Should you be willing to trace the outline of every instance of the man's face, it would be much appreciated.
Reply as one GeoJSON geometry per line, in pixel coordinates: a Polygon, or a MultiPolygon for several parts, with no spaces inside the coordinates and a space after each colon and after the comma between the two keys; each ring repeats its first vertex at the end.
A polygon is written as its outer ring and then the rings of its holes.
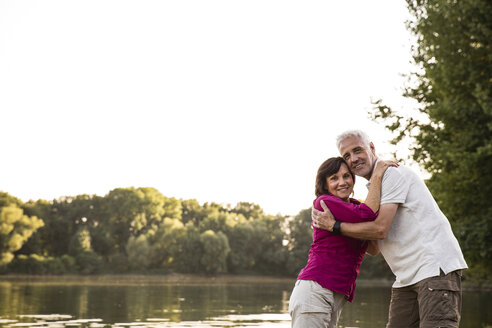
{"type": "Polygon", "coordinates": [[[348,164],[353,173],[358,176],[361,176],[369,180],[372,174],[372,171],[377,158],[375,154],[375,150],[374,146],[372,142],[368,144],[364,143],[358,136],[350,136],[343,140],[340,144],[339,150],[341,155],[348,164]]]}

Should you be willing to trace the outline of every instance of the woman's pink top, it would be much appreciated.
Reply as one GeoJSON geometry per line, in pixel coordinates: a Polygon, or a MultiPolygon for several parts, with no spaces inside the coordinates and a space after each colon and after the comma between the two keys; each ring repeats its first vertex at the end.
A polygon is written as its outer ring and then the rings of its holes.
{"type": "MultiPolygon", "coordinates": [[[[363,257],[368,247],[368,241],[356,239],[339,235],[334,235],[330,232],[317,228],[313,228],[313,244],[312,242],[307,264],[301,271],[298,276],[297,280],[311,280],[315,281],[323,287],[345,295],[348,301],[352,302],[356,284],[356,280],[363,257]]],[[[322,195],[314,201],[314,207],[318,210],[323,211],[319,201],[323,200],[337,220],[345,222],[361,222],[372,221],[377,217],[377,213],[373,212],[368,206],[354,199],[350,199],[350,204],[333,195],[322,195]]]]}

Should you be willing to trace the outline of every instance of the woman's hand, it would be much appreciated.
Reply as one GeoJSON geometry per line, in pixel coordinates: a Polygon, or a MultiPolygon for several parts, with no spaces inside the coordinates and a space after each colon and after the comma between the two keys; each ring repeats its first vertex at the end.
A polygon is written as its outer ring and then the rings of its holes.
{"type": "Polygon", "coordinates": [[[375,175],[380,176],[382,177],[387,168],[391,166],[394,167],[398,167],[399,165],[400,164],[396,161],[394,160],[379,160],[377,163],[374,173],[375,175]]]}

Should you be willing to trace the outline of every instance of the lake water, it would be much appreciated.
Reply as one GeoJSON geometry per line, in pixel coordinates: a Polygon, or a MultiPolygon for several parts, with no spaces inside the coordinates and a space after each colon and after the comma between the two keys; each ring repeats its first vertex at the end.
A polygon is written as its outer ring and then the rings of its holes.
{"type": "MultiPolygon", "coordinates": [[[[178,275],[176,276],[107,276],[85,277],[0,277],[0,327],[48,327],[55,328],[74,327],[89,328],[109,327],[116,328],[139,327],[268,327],[276,328],[290,327],[290,318],[287,312],[289,298],[295,280],[260,277],[207,277],[178,275]]],[[[390,292],[390,287],[374,283],[364,283],[360,281],[354,302],[345,306],[339,323],[341,327],[382,328],[386,322],[390,292]]],[[[461,327],[466,328],[477,328],[492,327],[492,292],[465,291],[461,327]]]]}

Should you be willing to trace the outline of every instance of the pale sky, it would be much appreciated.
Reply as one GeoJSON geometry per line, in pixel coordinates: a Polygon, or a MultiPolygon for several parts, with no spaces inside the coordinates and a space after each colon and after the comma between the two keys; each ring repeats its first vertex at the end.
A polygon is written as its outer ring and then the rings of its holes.
{"type": "MultiPolygon", "coordinates": [[[[0,1],[0,136],[2,143],[0,166],[0,190],[26,201],[89,194],[103,195],[118,187],[154,187],[167,197],[235,205],[239,201],[258,203],[268,214],[294,215],[313,204],[315,173],[324,159],[339,155],[334,143],[336,135],[349,128],[362,128],[371,136],[380,155],[386,156],[395,149],[389,145],[390,134],[368,118],[371,100],[380,98],[397,109],[412,107],[401,96],[405,80],[401,75],[411,72],[410,36],[403,23],[409,16],[403,0],[350,1],[226,0],[127,1],[117,0],[0,1]]],[[[365,180],[360,177],[356,187],[355,197],[365,197],[365,180]]]]}

